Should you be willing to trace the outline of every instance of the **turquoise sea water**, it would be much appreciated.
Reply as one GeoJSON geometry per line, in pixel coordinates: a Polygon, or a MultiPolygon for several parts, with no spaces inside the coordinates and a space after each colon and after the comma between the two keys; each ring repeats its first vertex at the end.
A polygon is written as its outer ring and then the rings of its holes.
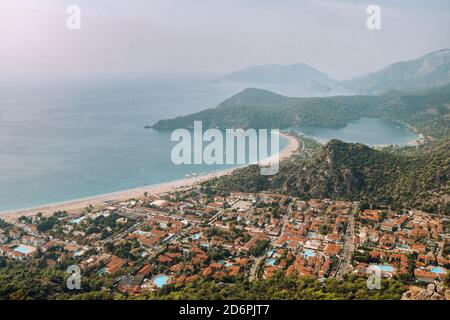
{"type": "MultiPolygon", "coordinates": [[[[174,144],[170,142],[171,131],[159,131],[143,128],[161,119],[188,114],[213,107],[244,88],[234,85],[216,84],[205,78],[177,78],[127,80],[98,84],[94,83],[76,84],[70,89],[54,89],[38,90],[11,97],[0,97],[0,212],[56,203],[181,179],[187,175],[211,172],[228,168],[233,165],[174,165],[171,160],[171,151],[174,144]]],[[[286,147],[288,141],[280,139],[280,148],[286,147]]]]}

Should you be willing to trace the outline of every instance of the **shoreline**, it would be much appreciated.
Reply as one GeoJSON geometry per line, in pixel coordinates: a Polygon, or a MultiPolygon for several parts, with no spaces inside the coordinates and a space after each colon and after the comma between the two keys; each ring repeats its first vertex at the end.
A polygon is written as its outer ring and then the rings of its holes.
{"type": "Polygon", "coordinates": [[[412,131],[416,136],[416,137],[407,143],[406,146],[412,146],[417,147],[424,143],[425,139],[425,136],[418,130],[414,127],[408,124],[403,124],[412,131]]]}
{"type": "MultiPolygon", "coordinates": [[[[91,206],[99,208],[106,207],[105,201],[125,201],[131,199],[139,199],[144,198],[144,191],[151,195],[157,195],[173,191],[179,188],[186,187],[190,187],[199,183],[229,174],[236,170],[248,165],[244,165],[233,168],[222,170],[223,171],[209,173],[205,175],[166,182],[160,184],[136,188],[120,191],[84,198],[72,200],[40,206],[32,208],[0,212],[0,218],[8,222],[12,222],[22,216],[30,217],[41,213],[45,216],[50,215],[57,211],[75,211],[83,210],[87,207],[91,206]]],[[[280,152],[278,158],[278,163],[289,157],[298,150],[300,143],[299,138],[285,133],[280,132],[280,135],[287,139],[288,143],[287,147],[280,152]]]]}

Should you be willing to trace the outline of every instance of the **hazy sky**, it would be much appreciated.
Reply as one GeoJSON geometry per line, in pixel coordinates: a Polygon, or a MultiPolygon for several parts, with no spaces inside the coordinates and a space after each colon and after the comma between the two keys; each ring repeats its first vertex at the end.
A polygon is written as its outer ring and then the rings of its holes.
{"type": "Polygon", "coordinates": [[[135,72],[150,72],[155,70],[228,72],[254,64],[288,64],[305,62],[338,79],[343,79],[379,69],[395,61],[412,59],[432,51],[450,47],[450,1],[376,0],[369,1],[281,0],[125,0],[0,0],[0,81],[55,79],[68,76],[76,77],[103,74],[135,72]],[[366,9],[369,4],[380,5],[382,12],[382,30],[373,31],[366,29],[366,9]],[[77,4],[82,8],[81,31],[69,31],[66,27],[66,7],[71,4],[77,4]]]}

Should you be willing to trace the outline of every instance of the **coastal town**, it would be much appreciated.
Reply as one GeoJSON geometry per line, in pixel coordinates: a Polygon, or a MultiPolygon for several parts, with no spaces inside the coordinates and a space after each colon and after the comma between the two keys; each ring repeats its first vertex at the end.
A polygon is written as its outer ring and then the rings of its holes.
{"type": "Polygon", "coordinates": [[[269,279],[277,274],[313,277],[318,279],[333,278],[342,279],[351,274],[367,278],[373,274],[386,278],[396,277],[419,285],[438,284],[446,278],[450,267],[449,218],[414,210],[398,210],[366,208],[358,202],[336,201],[325,199],[304,200],[280,194],[231,192],[224,197],[201,185],[192,185],[156,195],[145,193],[142,197],[123,201],[108,201],[98,207],[89,206],[81,210],[56,212],[51,215],[22,216],[12,221],[0,221],[0,259],[22,263],[38,259],[50,267],[74,265],[80,267],[81,275],[95,273],[98,277],[107,276],[113,279],[110,290],[132,295],[159,290],[166,285],[185,284],[205,279],[225,284],[237,277],[246,277],[250,282],[259,279],[269,279]]]}

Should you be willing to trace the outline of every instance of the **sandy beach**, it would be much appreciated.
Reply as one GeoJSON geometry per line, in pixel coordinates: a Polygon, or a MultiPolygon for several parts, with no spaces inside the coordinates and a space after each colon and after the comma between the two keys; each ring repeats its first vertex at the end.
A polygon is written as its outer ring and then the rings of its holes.
{"type": "MultiPolygon", "coordinates": [[[[237,167],[200,176],[182,179],[157,185],[142,187],[96,196],[64,202],[47,205],[28,209],[18,210],[0,213],[0,218],[6,221],[10,222],[22,216],[34,216],[40,212],[44,215],[50,215],[57,211],[76,212],[82,210],[91,205],[99,208],[105,206],[105,202],[110,201],[123,201],[131,199],[137,199],[144,198],[144,191],[150,195],[156,195],[176,190],[178,188],[191,186],[214,178],[230,174],[235,170],[242,167],[237,167]]],[[[299,148],[300,142],[298,138],[284,133],[279,134],[288,140],[288,146],[279,153],[279,161],[288,158],[299,148]]]]}

